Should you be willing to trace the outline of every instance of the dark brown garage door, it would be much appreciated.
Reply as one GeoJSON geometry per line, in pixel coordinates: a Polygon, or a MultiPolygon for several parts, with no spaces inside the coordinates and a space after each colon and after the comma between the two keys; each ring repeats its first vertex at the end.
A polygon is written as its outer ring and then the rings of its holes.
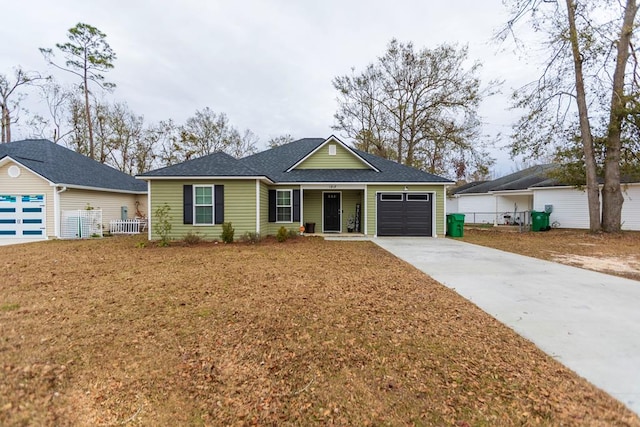
{"type": "Polygon", "coordinates": [[[389,193],[377,193],[377,236],[432,236],[432,193],[413,193],[389,192],[389,193]]]}

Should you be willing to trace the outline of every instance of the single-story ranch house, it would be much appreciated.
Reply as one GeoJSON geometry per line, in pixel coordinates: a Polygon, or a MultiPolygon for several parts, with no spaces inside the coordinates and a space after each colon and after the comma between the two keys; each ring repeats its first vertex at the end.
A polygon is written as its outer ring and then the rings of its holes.
{"type": "MultiPolygon", "coordinates": [[[[465,223],[485,223],[497,225],[525,221],[530,210],[541,211],[550,210],[550,224],[563,228],[589,229],[587,194],[583,189],[561,183],[556,179],[548,176],[548,172],[557,166],[548,164],[534,166],[491,181],[469,183],[454,189],[450,192],[447,204],[447,213],[465,213],[465,223]]],[[[640,230],[640,182],[623,182],[622,187],[624,200],[622,212],[622,230],[640,230]]]]}
{"type": "Polygon", "coordinates": [[[62,216],[64,211],[85,210],[89,208],[102,210],[102,227],[107,229],[110,219],[122,219],[123,213],[133,218],[137,210],[145,213],[147,203],[146,188],[145,184],[128,175],[48,140],[24,140],[0,144],[0,239],[38,240],[65,237],[61,235],[62,216]]]}
{"type": "Polygon", "coordinates": [[[149,198],[149,239],[157,239],[154,229],[155,213],[158,208],[168,205],[171,225],[170,237],[177,239],[194,232],[207,239],[219,239],[223,222],[231,222],[237,238],[248,232],[263,235],[275,235],[281,226],[297,231],[303,225],[308,225],[306,232],[325,233],[343,233],[350,230],[371,236],[436,236],[445,234],[445,187],[453,183],[449,180],[351,148],[332,135],[328,139],[314,138],[302,139],[240,159],[219,152],[139,175],[138,179],[147,181],[149,198]]]}

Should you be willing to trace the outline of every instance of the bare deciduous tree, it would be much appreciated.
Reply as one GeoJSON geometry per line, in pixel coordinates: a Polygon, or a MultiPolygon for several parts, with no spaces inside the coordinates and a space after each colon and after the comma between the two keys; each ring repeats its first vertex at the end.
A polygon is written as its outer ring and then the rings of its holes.
{"type": "Polygon", "coordinates": [[[0,73],[0,139],[2,143],[12,141],[12,135],[11,126],[17,122],[20,103],[24,99],[24,94],[19,91],[22,86],[30,85],[37,81],[45,78],[36,72],[26,71],[19,67],[14,70],[13,80],[9,78],[5,75],[0,73]]]}
{"type": "Polygon", "coordinates": [[[411,43],[404,44],[393,39],[389,44],[385,53],[377,62],[369,65],[362,73],[336,77],[332,83],[339,94],[335,129],[341,131],[354,140],[356,148],[391,159],[403,164],[439,174],[461,177],[471,173],[471,169],[487,170],[492,163],[480,134],[481,125],[477,112],[480,101],[491,93],[496,84],[492,82],[483,90],[478,76],[481,63],[476,62],[467,68],[468,48],[444,44],[434,49],[423,49],[416,51],[411,43]]]}
{"type": "Polygon", "coordinates": [[[232,126],[224,113],[217,114],[207,106],[202,110],[196,111],[195,115],[187,119],[184,125],[180,127],[180,142],[175,146],[176,150],[174,154],[178,159],[185,160],[210,154],[217,151],[225,152],[236,157],[241,157],[255,152],[257,139],[249,129],[242,135],[232,126]]]}
{"type": "Polygon", "coordinates": [[[289,134],[284,134],[286,135],[282,135],[275,137],[270,138],[266,145],[270,148],[280,147],[279,146],[287,144],[294,141],[294,137],[293,137],[289,134]]]}

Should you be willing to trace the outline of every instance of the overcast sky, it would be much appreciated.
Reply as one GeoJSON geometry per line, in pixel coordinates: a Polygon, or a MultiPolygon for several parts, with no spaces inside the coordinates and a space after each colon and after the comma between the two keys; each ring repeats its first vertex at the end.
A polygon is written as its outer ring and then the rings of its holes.
{"type": "MultiPolygon", "coordinates": [[[[86,0],[31,0],[27,1],[4,1],[2,7],[0,73],[11,74],[13,67],[52,72],[60,81],[70,78],[48,68],[37,48],[67,42],[67,30],[79,22],[91,24],[107,34],[107,40],[117,55],[115,67],[106,77],[118,87],[109,99],[127,102],[130,108],[150,122],[171,118],[180,123],[203,107],[227,114],[232,125],[241,130],[248,128],[260,137],[262,148],[269,138],[289,133],[295,137],[326,137],[335,132],[331,128],[337,105],[331,79],[349,72],[353,66],[358,72],[385,52],[387,43],[394,37],[404,42],[412,41],[417,48],[433,48],[444,42],[469,44],[470,58],[484,63],[482,74],[484,82],[494,79],[505,79],[503,94],[487,100],[481,108],[487,134],[508,133],[516,116],[507,110],[510,90],[534,79],[538,72],[517,58],[511,49],[504,49],[491,42],[491,36],[507,17],[501,0],[475,0],[355,1],[341,0],[305,1],[131,0],[92,1],[86,0]]],[[[503,150],[495,149],[498,175],[510,172],[514,166],[503,150]]]]}

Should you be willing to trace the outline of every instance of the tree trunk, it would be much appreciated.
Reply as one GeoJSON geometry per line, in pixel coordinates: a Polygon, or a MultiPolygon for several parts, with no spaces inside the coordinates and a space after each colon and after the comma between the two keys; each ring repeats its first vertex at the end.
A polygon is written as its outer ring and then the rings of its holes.
{"type": "Polygon", "coordinates": [[[87,123],[87,127],[89,136],[89,157],[94,159],[94,146],[93,127],[91,119],[89,99],[89,94],[87,86],[88,82],[85,78],[84,86],[85,85],[84,89],[85,101],[85,114],[87,123]]]}
{"type": "Polygon", "coordinates": [[[5,109],[5,129],[6,141],[4,142],[11,142],[12,140],[11,127],[11,118],[10,113],[8,109],[5,109]]]}
{"type": "Polygon", "coordinates": [[[3,105],[2,108],[2,143],[11,142],[12,138],[11,131],[11,117],[9,109],[3,105]]]}
{"type": "Polygon", "coordinates": [[[610,110],[610,117],[606,144],[603,194],[602,225],[604,232],[618,232],[621,228],[621,213],[624,200],[620,183],[621,132],[622,123],[626,114],[626,100],[624,92],[625,72],[629,54],[629,50],[635,17],[638,9],[635,0],[627,0],[619,39],[617,43],[617,50],[616,65],[613,77],[613,85],[610,110]]]}
{"type": "Polygon", "coordinates": [[[1,133],[1,142],[3,143],[8,142],[6,138],[6,127],[7,127],[6,123],[8,122],[7,117],[7,113],[6,109],[4,105],[2,105],[0,113],[1,133]]]}
{"type": "Polygon", "coordinates": [[[593,141],[588,114],[582,66],[582,57],[580,51],[575,16],[576,5],[574,0],[566,0],[568,15],[571,45],[574,62],[576,86],[576,96],[579,115],[580,131],[585,159],[586,175],[586,184],[588,204],[590,231],[594,232],[601,231],[600,214],[599,187],[597,180],[597,172],[593,141]]]}

